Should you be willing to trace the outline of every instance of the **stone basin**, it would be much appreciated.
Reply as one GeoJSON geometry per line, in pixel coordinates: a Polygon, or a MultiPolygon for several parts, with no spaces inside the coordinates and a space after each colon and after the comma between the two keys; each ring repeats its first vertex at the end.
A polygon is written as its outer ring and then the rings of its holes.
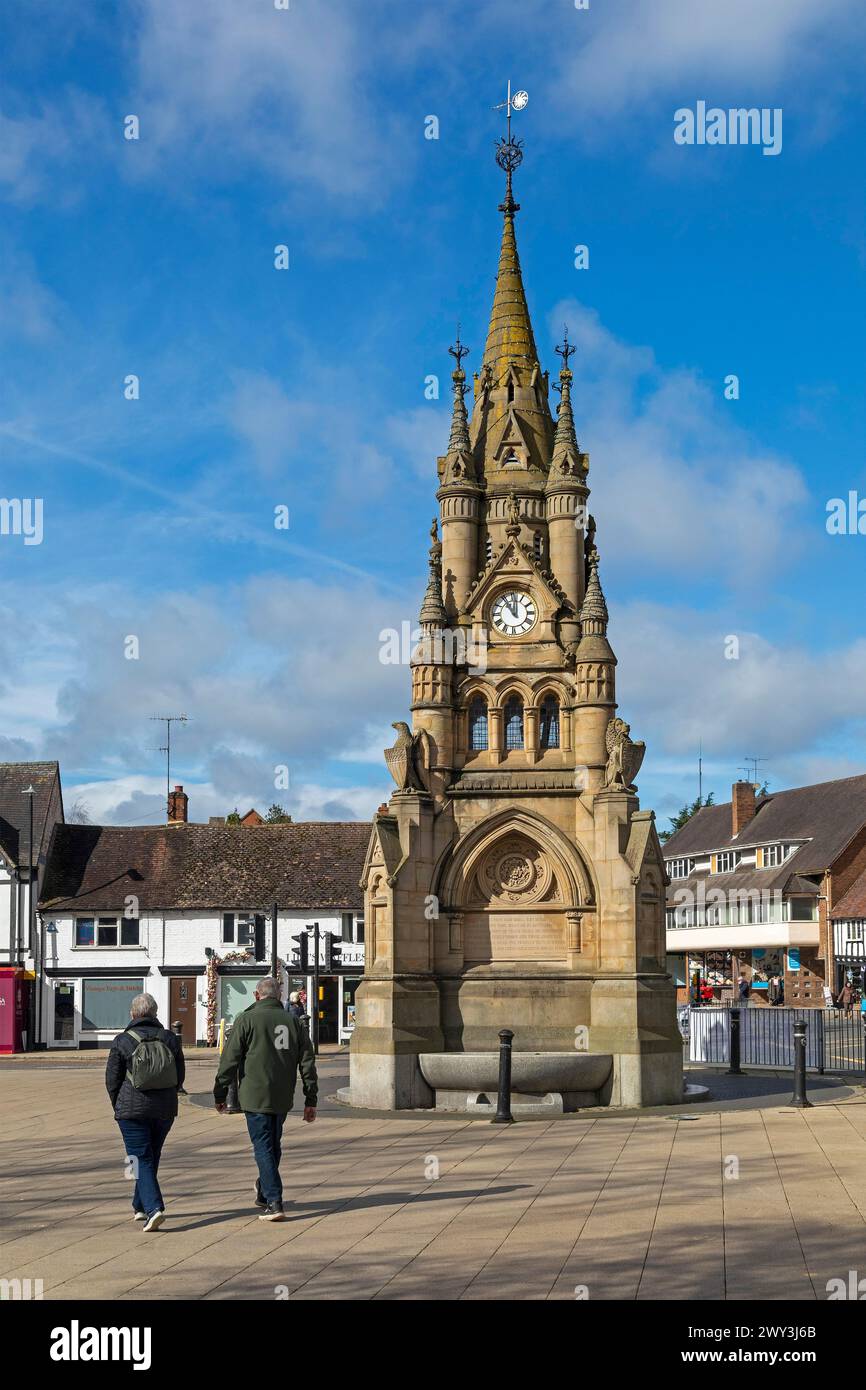
{"type": "MultiPolygon", "coordinates": [[[[612,1075],[613,1055],[578,1052],[520,1052],[512,1053],[512,1093],[549,1104],[555,1097],[559,1108],[567,1110],[599,1103],[600,1093],[612,1075]]],[[[498,1088],[499,1052],[453,1052],[449,1053],[419,1054],[418,1060],[422,1076],[436,1094],[436,1107],[447,1109],[473,1108],[480,1095],[495,1097],[498,1088]]]]}

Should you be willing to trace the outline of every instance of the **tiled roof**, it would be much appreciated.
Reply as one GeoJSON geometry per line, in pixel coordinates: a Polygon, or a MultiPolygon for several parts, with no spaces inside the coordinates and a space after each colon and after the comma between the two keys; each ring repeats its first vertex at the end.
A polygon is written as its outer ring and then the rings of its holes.
{"type": "Polygon", "coordinates": [[[41,845],[46,820],[59,775],[59,766],[56,761],[0,763],[0,848],[14,864],[28,863],[29,811],[29,798],[22,794],[25,788],[34,787],[33,808],[34,840],[37,847],[41,845]]]}
{"type": "Polygon", "coordinates": [[[275,901],[282,908],[331,908],[351,910],[360,908],[363,899],[359,884],[371,828],[366,822],[301,822],[258,827],[195,825],[133,827],[58,825],[52,839],[40,906],[57,911],[65,908],[121,910],[127,895],[136,895],[142,910],[268,910],[275,901]]]}
{"type": "Polygon", "coordinates": [[[747,847],[779,841],[809,839],[787,864],[788,869],[807,874],[824,872],[866,821],[866,774],[774,793],[758,801],[755,816],[744,826],[736,840],[731,835],[731,803],[702,808],[664,844],[665,857],[692,857],[718,849],[747,847]]]}
{"type": "Polygon", "coordinates": [[[686,878],[674,878],[666,889],[667,906],[679,905],[675,896],[681,889],[692,895],[697,895],[702,885],[702,892],[709,894],[711,890],[723,892],[727,896],[737,892],[750,892],[757,890],[771,892],[818,893],[818,886],[799,877],[792,867],[798,860],[798,855],[794,855],[782,865],[770,869],[760,870],[750,866],[725,873],[709,874],[705,871],[699,873],[694,872],[686,878]]]}
{"type": "Polygon", "coordinates": [[[855,881],[831,911],[830,917],[837,920],[848,919],[866,918],[866,872],[855,881]]]}

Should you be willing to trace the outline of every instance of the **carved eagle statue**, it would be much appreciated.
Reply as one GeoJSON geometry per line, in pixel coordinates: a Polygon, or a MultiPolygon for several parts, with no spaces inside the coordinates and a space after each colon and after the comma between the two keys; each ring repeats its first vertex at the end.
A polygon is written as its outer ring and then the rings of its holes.
{"type": "Polygon", "coordinates": [[[608,757],[605,773],[605,787],[631,790],[635,779],[645,756],[646,746],[643,741],[635,742],[630,739],[630,727],[622,718],[614,717],[608,723],[605,740],[608,757]]]}
{"type": "Polygon", "coordinates": [[[391,724],[399,736],[392,747],[384,750],[385,762],[400,791],[417,790],[426,790],[419,768],[419,763],[425,751],[425,734],[413,735],[405,721],[398,721],[391,724]]]}

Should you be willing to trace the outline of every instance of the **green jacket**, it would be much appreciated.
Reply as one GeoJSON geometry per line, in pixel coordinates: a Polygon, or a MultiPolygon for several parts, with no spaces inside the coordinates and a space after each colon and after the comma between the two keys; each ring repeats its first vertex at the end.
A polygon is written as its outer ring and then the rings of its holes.
{"type": "Polygon", "coordinates": [[[234,1023],[227,1043],[223,1051],[214,1085],[214,1099],[218,1104],[225,1101],[229,1085],[237,1078],[240,1107],[244,1112],[286,1114],[292,1106],[299,1067],[306,1106],[317,1106],[317,1075],[312,1044],[300,1022],[284,1009],[277,999],[258,1000],[241,1013],[234,1023]]]}

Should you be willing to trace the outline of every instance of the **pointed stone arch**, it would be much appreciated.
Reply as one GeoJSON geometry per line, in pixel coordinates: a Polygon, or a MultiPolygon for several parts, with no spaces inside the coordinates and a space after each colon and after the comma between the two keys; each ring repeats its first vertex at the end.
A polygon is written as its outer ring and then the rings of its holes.
{"type": "Polygon", "coordinates": [[[434,889],[442,911],[461,912],[470,906],[469,898],[477,871],[497,845],[522,837],[536,847],[549,862],[553,874],[559,884],[565,910],[596,905],[597,893],[590,857],[579,845],[569,840],[559,828],[537,813],[512,806],[484,821],[454,845],[438,867],[434,889]]]}

